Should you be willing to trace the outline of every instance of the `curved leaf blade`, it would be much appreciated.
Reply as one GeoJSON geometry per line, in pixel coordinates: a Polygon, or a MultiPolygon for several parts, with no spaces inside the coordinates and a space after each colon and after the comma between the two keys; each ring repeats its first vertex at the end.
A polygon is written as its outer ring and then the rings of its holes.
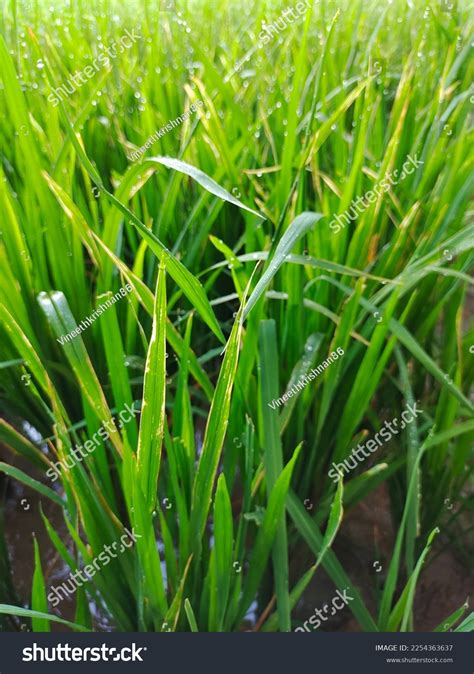
{"type": "Polygon", "coordinates": [[[312,226],[318,222],[324,216],[320,213],[303,212],[294,219],[281,238],[276,248],[270,264],[263,274],[249,298],[243,312],[243,321],[246,318],[251,310],[263,293],[285,260],[287,255],[290,253],[296,242],[306,234],[312,226]]]}
{"type": "Polygon", "coordinates": [[[244,204],[222,187],[205,173],[199,169],[181,160],[166,156],[155,156],[147,159],[145,163],[158,163],[178,171],[190,177],[212,194],[255,215],[264,220],[264,216],[244,204]]]}

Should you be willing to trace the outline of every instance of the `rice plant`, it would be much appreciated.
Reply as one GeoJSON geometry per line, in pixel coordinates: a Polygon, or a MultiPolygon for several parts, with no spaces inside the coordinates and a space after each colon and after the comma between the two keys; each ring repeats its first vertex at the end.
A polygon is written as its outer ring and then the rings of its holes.
{"type": "MultiPolygon", "coordinates": [[[[471,205],[474,184],[472,10],[467,3],[347,1],[222,3],[206,0],[187,2],[5,2],[0,42],[1,168],[1,318],[2,476],[35,493],[48,546],[62,563],[59,577],[44,564],[46,549],[31,535],[31,593],[19,597],[0,518],[0,629],[16,629],[25,619],[33,631],[50,631],[58,622],[81,631],[286,631],[309,628],[296,615],[307,590],[326,573],[337,590],[349,589],[348,609],[361,631],[411,631],[417,628],[414,612],[418,582],[441,546],[469,547],[472,482],[474,335],[471,316],[474,230],[471,205]],[[396,534],[382,582],[362,589],[334,549],[346,517],[382,487],[389,496],[388,512],[396,534]],[[296,575],[293,562],[304,548],[313,560],[296,575]],[[417,408],[409,421],[401,414],[417,408]]],[[[450,616],[432,630],[472,630],[473,621],[465,604],[452,606],[450,616]]]]}

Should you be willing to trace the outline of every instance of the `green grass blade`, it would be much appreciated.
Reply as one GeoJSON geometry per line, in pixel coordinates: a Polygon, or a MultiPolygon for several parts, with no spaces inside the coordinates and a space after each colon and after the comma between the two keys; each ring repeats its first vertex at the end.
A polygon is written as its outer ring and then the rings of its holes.
{"type": "Polygon", "coordinates": [[[474,613],[473,611],[456,629],[455,627],[454,632],[473,632],[474,630],[474,613]]]}
{"type": "MultiPolygon", "coordinates": [[[[377,625],[370,614],[363,601],[359,592],[354,586],[338,561],[335,555],[331,550],[327,550],[322,560],[322,565],[337,587],[342,588],[348,587],[350,595],[355,598],[349,604],[350,609],[364,631],[374,632],[378,631],[377,625]]],[[[301,502],[294,493],[290,492],[287,501],[287,505],[288,511],[293,521],[299,532],[314,554],[318,556],[322,548],[324,538],[319,529],[315,524],[301,502]]]]}
{"type": "Polygon", "coordinates": [[[225,613],[227,606],[232,575],[233,545],[233,524],[231,503],[223,473],[218,478],[214,504],[214,526],[215,546],[212,552],[212,557],[211,561],[214,565],[214,581],[210,586],[210,608],[209,631],[222,631],[225,613]]]}
{"type": "MultiPolygon", "coordinates": [[[[269,320],[260,322],[259,331],[260,383],[260,413],[263,421],[261,437],[261,443],[264,448],[264,462],[268,497],[271,493],[283,468],[283,454],[280,437],[280,426],[278,412],[268,406],[271,401],[280,396],[279,390],[278,371],[274,364],[278,362],[278,356],[275,321],[269,320]]],[[[291,627],[291,612],[289,590],[288,542],[286,524],[286,512],[284,511],[278,525],[272,554],[280,631],[285,632],[289,631],[291,627]]]]}
{"type": "Polygon", "coordinates": [[[250,296],[245,307],[243,317],[244,320],[258,300],[262,295],[273,278],[286,259],[286,256],[290,253],[297,242],[324,216],[320,213],[316,213],[304,212],[295,218],[283,235],[278,243],[268,268],[264,272],[250,296]]]}
{"type": "Polygon", "coordinates": [[[254,544],[248,572],[245,582],[243,595],[240,602],[238,617],[242,618],[254,598],[265,569],[285,507],[285,502],[295,464],[299,455],[301,447],[297,447],[292,457],[279,476],[270,494],[267,507],[254,544]]]}
{"type": "Polygon", "coordinates": [[[152,513],[156,499],[158,477],[161,459],[161,453],[164,431],[166,384],[166,281],[165,266],[162,260],[159,267],[155,296],[155,305],[152,334],[146,360],[142,409],[140,421],[137,456],[137,465],[138,475],[148,509],[152,513]]]}
{"type": "Polygon", "coordinates": [[[198,168],[192,166],[181,160],[175,158],[162,156],[155,156],[147,159],[145,163],[158,163],[180,172],[190,177],[212,194],[255,215],[260,218],[265,218],[261,214],[245,205],[198,168]]]}
{"type": "Polygon", "coordinates": [[[33,489],[40,494],[46,497],[58,505],[62,507],[66,504],[57,493],[45,485],[31,477],[19,469],[4,463],[0,461],[0,471],[21,482],[27,486],[33,489]]]}
{"type": "MultiPolygon", "coordinates": [[[[33,613],[42,614],[48,613],[48,604],[46,596],[46,588],[42,569],[38,543],[34,536],[34,561],[35,565],[32,586],[32,592],[31,605],[33,613]]],[[[34,632],[47,632],[51,631],[51,627],[49,621],[32,615],[32,628],[34,632]]]]}
{"type": "Polygon", "coordinates": [[[195,553],[199,552],[204,531],[211,503],[211,496],[221,451],[224,443],[230,410],[231,396],[237,368],[242,330],[242,305],[236,317],[226,348],[210,410],[206,426],[201,455],[197,469],[193,487],[190,528],[192,539],[191,550],[195,553]]]}
{"type": "Polygon", "coordinates": [[[469,608],[468,602],[467,602],[440,623],[432,632],[446,632],[450,630],[463,616],[469,608]]]}
{"type": "MultiPolygon", "coordinates": [[[[292,611],[313,577],[317,569],[323,560],[326,553],[332,545],[342,521],[343,513],[343,484],[340,479],[332,505],[326,529],[319,554],[316,561],[297,583],[290,593],[289,600],[292,611]]],[[[275,631],[278,626],[278,613],[271,616],[266,623],[262,631],[275,631]]]]}
{"type": "Polygon", "coordinates": [[[191,631],[197,633],[199,631],[196,620],[195,615],[190,602],[188,598],[186,598],[184,604],[186,614],[191,631]]]}
{"type": "Polygon", "coordinates": [[[55,615],[9,605],[5,604],[0,604],[0,614],[10,615],[54,622],[59,623],[71,628],[73,630],[83,632],[88,632],[89,630],[87,627],[65,620],[55,615]]]}

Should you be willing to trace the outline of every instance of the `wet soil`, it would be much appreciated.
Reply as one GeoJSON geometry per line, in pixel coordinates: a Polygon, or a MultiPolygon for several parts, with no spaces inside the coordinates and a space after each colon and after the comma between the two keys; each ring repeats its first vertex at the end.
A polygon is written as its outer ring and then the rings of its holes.
{"type": "MultiPolygon", "coordinates": [[[[34,567],[33,535],[38,539],[46,585],[60,583],[67,578],[68,571],[52,545],[41,518],[39,505],[67,546],[71,542],[59,508],[30,489],[12,480],[6,481],[1,475],[0,493],[5,495],[5,533],[18,603],[25,606],[29,604],[34,567]]],[[[377,594],[381,589],[392,553],[396,531],[391,518],[387,485],[382,485],[346,514],[333,548],[344,569],[360,592],[372,615],[376,614],[377,594]]],[[[437,540],[430,559],[423,570],[417,589],[414,614],[415,631],[430,631],[465,602],[467,597],[474,596],[474,570],[466,567],[465,561],[456,556],[456,551],[437,540]]],[[[337,589],[321,567],[308,587],[293,614],[296,620],[306,621],[317,608],[321,608],[333,598],[337,589]]],[[[358,624],[347,607],[338,612],[318,629],[322,631],[361,631],[358,624]]],[[[292,585],[314,562],[314,557],[305,544],[301,544],[293,556],[291,567],[292,585]]],[[[61,602],[61,617],[74,621],[74,600],[61,602]]],[[[22,465],[21,459],[14,464],[32,474],[31,464],[22,465]]],[[[0,459],[11,461],[11,457],[3,456],[0,448],[0,459]]],[[[53,631],[68,629],[54,624],[53,631]]]]}
{"type": "MultiPolygon", "coordinates": [[[[31,597],[31,591],[34,568],[34,537],[38,542],[46,587],[59,583],[66,579],[69,572],[50,540],[41,516],[41,509],[67,547],[70,547],[70,538],[59,507],[30,488],[14,480],[8,479],[2,474],[0,478],[0,494],[3,498],[5,536],[16,597],[0,598],[0,600],[29,608],[31,597]]],[[[12,459],[12,455],[0,449],[0,460],[8,462],[41,482],[41,475],[27,462],[20,459],[12,459]]],[[[74,621],[74,601],[63,600],[61,607],[61,617],[74,621]]],[[[52,624],[53,631],[63,631],[68,629],[58,624],[52,624]]],[[[28,628],[26,619],[22,624],[22,630],[28,628]]]]}
{"type": "MultiPolygon", "coordinates": [[[[357,588],[372,616],[376,615],[377,597],[383,586],[395,540],[396,530],[391,519],[387,486],[382,485],[347,513],[333,547],[335,554],[352,582],[357,588]]],[[[422,573],[417,587],[414,610],[414,629],[418,632],[430,632],[463,604],[469,596],[474,597],[474,569],[466,567],[465,559],[458,558],[455,552],[440,535],[436,541],[422,573]]],[[[321,567],[316,573],[293,614],[295,618],[304,621],[314,614],[315,609],[321,608],[335,596],[336,587],[321,567]]],[[[360,627],[348,607],[338,612],[318,629],[322,631],[360,631],[360,627]]],[[[302,545],[291,570],[294,583],[314,561],[314,557],[307,547],[302,545]]]]}

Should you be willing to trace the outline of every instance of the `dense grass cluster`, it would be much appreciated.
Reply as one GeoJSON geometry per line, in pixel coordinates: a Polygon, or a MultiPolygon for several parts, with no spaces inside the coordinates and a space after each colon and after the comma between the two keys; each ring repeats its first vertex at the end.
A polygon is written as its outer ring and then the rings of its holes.
{"type": "MultiPolygon", "coordinates": [[[[309,584],[324,568],[337,589],[350,588],[350,609],[361,631],[413,631],[416,587],[436,536],[462,547],[461,514],[472,509],[472,478],[474,330],[468,321],[474,234],[469,205],[474,184],[472,14],[461,2],[319,0],[263,44],[258,34],[291,6],[282,2],[125,2],[93,0],[18,3],[6,1],[0,41],[1,173],[0,302],[3,474],[33,489],[60,509],[66,538],[43,512],[41,518],[68,574],[83,569],[131,528],[140,535],[135,544],[101,566],[73,595],[74,629],[97,629],[100,615],[117,631],[239,631],[251,608],[256,630],[288,631],[302,624],[291,616],[309,584]],[[344,515],[381,486],[386,486],[397,539],[372,611],[332,548],[344,515]],[[415,402],[423,412],[335,485],[327,471],[415,402]],[[315,560],[296,581],[290,573],[292,558],[305,545],[315,560]],[[133,43],[117,48],[127,31],[139,36],[133,43]],[[291,390],[281,407],[269,404],[291,390]],[[123,421],[118,412],[136,410],[123,421]],[[128,283],[133,291],[117,295],[128,283]],[[314,367],[319,375],[303,379],[314,367]]],[[[17,616],[28,616],[38,632],[71,615],[53,602],[39,544],[31,545],[33,576],[31,602],[26,607],[17,596],[0,522],[0,608],[3,629],[15,629],[17,616]]],[[[439,630],[471,628],[466,606],[454,606],[439,630]]]]}

